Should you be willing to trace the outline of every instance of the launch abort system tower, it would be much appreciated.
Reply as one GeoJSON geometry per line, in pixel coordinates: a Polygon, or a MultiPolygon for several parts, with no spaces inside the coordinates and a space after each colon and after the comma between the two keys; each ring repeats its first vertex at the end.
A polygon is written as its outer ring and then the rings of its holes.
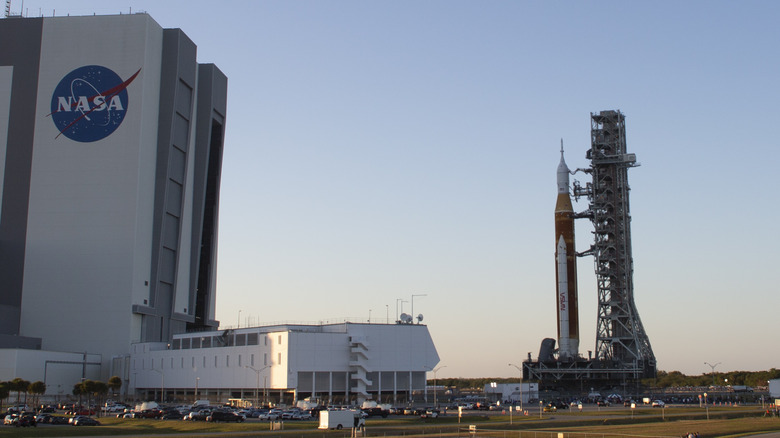
{"type": "Polygon", "coordinates": [[[633,290],[633,265],[630,223],[628,169],[637,166],[636,156],[626,152],[625,117],[618,111],[604,111],[591,115],[591,148],[585,153],[591,164],[589,168],[579,169],[593,177],[584,187],[575,181],[573,189],[574,198],[587,197],[590,206],[585,212],[573,214],[573,218],[589,218],[593,225],[594,243],[589,249],[577,256],[593,255],[597,284],[598,306],[595,358],[590,351],[588,358],[572,357],[560,348],[554,354],[550,354],[554,339],[543,340],[538,361],[533,361],[530,356],[524,363],[523,374],[525,379],[540,381],[541,388],[582,388],[614,386],[631,386],[643,378],[654,377],[656,373],[656,361],[635,305],[633,290]]]}

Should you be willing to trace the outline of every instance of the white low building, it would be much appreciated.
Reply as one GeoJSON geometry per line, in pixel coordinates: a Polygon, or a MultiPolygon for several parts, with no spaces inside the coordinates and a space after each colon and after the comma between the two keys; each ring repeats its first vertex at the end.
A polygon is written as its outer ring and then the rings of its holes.
{"type": "Polygon", "coordinates": [[[130,382],[129,392],[144,400],[185,401],[207,399],[213,402],[222,402],[232,399],[259,399],[259,403],[288,404],[307,398],[333,404],[355,404],[367,400],[388,403],[423,401],[426,397],[426,376],[440,361],[426,324],[378,324],[345,322],[336,324],[312,325],[287,324],[174,335],[172,343],[134,343],[124,377],[130,382]]]}
{"type": "Polygon", "coordinates": [[[525,382],[521,383],[493,383],[485,384],[484,389],[484,393],[489,399],[504,402],[518,402],[522,404],[526,404],[539,399],[539,390],[538,383],[530,383],[525,382]]]}

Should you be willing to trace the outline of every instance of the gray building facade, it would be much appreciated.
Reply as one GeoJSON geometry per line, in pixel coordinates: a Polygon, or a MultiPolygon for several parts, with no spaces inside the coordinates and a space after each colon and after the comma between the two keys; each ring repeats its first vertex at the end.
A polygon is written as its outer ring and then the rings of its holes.
{"type": "Polygon", "coordinates": [[[227,78],[215,65],[197,63],[197,46],[179,29],[163,29],[147,14],[38,18],[8,18],[0,20],[0,251],[0,349],[32,349],[96,354],[101,357],[103,379],[120,371],[111,369],[117,358],[127,356],[134,342],[168,342],[173,335],[192,329],[214,329],[218,214],[222,156],[227,108],[227,78]]]}

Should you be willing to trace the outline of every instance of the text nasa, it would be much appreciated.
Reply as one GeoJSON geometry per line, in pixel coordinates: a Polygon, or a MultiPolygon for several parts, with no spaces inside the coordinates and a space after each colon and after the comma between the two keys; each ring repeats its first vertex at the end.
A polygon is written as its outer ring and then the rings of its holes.
{"type": "Polygon", "coordinates": [[[90,106],[89,99],[87,96],[79,96],[75,103],[73,96],[63,97],[58,97],[57,112],[64,111],[68,112],[73,111],[87,112],[109,110],[114,110],[123,111],[124,109],[123,105],[118,95],[115,95],[110,98],[108,105],[106,105],[106,96],[98,95],[92,99],[92,104],[95,106],[90,106]]]}

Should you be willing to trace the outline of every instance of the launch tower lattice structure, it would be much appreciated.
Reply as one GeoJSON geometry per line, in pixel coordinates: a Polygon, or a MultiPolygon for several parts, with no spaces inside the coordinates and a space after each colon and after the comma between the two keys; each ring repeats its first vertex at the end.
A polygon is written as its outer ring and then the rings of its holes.
{"type": "Polygon", "coordinates": [[[591,167],[584,170],[592,175],[592,181],[583,188],[575,182],[574,197],[585,196],[589,199],[589,209],[577,216],[590,218],[594,228],[594,244],[583,255],[593,255],[597,282],[598,308],[596,336],[596,360],[611,363],[613,368],[621,369],[635,379],[654,377],[656,372],[656,361],[650,343],[639,316],[634,301],[629,198],[628,169],[637,166],[635,154],[626,154],[625,117],[620,111],[603,111],[597,114],[591,114],[591,148],[585,155],[591,162],[591,167]]]}

